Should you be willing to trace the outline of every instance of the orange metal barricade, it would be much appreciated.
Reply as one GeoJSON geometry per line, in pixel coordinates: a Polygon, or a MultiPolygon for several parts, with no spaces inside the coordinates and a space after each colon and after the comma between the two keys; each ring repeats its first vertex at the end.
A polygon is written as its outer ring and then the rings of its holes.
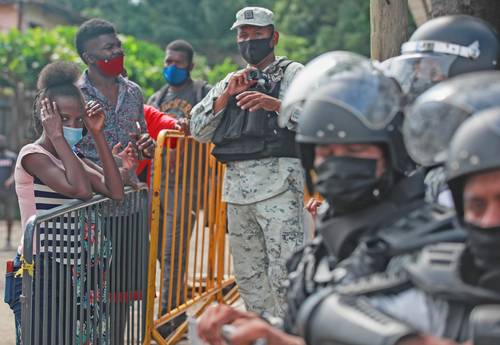
{"type": "Polygon", "coordinates": [[[202,144],[175,131],[163,130],[159,135],[154,159],[152,193],[151,225],[146,319],[144,344],[150,344],[153,339],[159,344],[175,344],[187,329],[186,321],[165,339],[160,332],[161,328],[178,316],[189,310],[194,315],[199,315],[205,307],[214,301],[232,303],[240,297],[231,271],[231,258],[229,254],[226,236],[226,205],[222,201],[222,189],[224,166],[210,156],[211,144],[202,144]]]}

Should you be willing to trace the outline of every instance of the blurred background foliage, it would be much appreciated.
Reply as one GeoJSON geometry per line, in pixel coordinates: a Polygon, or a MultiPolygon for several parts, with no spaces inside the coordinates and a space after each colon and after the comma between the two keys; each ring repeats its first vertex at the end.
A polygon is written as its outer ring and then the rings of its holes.
{"type": "MultiPolygon", "coordinates": [[[[46,0],[64,6],[88,18],[99,17],[113,22],[121,34],[126,54],[126,66],[129,77],[143,88],[146,98],[164,84],[162,70],[165,45],[175,39],[182,38],[192,43],[196,52],[193,77],[207,80],[213,84],[243,64],[235,42],[235,32],[229,29],[239,8],[249,5],[263,6],[274,10],[277,29],[280,33],[280,40],[277,50],[277,55],[285,55],[292,59],[303,63],[324,52],[336,49],[345,49],[368,55],[370,34],[369,19],[369,0],[256,0],[252,1],[238,0],[46,0]]],[[[30,29],[23,33],[13,30],[5,34],[0,34],[0,86],[11,86],[22,80],[27,89],[34,89],[38,73],[45,64],[60,59],[75,61],[84,67],[74,49],[75,27],[60,27],[52,30],[30,29]]]]}

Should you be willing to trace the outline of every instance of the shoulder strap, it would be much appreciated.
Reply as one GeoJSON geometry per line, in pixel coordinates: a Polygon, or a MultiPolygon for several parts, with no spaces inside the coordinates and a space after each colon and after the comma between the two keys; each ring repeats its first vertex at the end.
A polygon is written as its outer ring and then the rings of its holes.
{"type": "Polygon", "coordinates": [[[282,58],[278,63],[278,65],[283,72],[284,74],[286,70],[293,62],[294,64],[294,61],[287,58],[282,58]]]}
{"type": "Polygon", "coordinates": [[[160,103],[161,101],[168,92],[170,86],[168,85],[170,84],[165,84],[163,87],[154,94],[153,95],[148,102],[148,104],[158,109],[160,109],[160,103]]]}

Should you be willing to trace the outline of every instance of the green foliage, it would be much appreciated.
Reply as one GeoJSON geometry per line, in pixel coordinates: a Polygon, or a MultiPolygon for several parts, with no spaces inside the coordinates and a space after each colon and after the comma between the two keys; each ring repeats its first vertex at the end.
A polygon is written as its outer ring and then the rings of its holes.
{"type": "Polygon", "coordinates": [[[229,30],[237,11],[245,6],[263,6],[274,10],[278,30],[282,35],[277,53],[305,63],[315,56],[327,51],[340,49],[349,50],[368,55],[370,46],[369,7],[370,0],[199,0],[105,0],[47,0],[55,3],[64,5],[88,17],[100,17],[112,21],[120,32],[158,44],[162,50],[172,40],[182,38],[192,43],[197,53],[205,56],[208,64],[212,66],[222,62],[225,58],[237,55],[237,47],[235,41],[235,32],[229,30]]]}
{"type": "MultiPolygon", "coordinates": [[[[238,54],[234,31],[229,30],[237,10],[248,5],[259,5],[273,9],[280,37],[276,53],[304,63],[323,52],[340,49],[349,50],[368,55],[370,34],[369,19],[369,0],[206,0],[128,0],[47,0],[63,5],[88,17],[102,17],[114,23],[123,34],[122,39],[127,56],[125,62],[129,78],[141,86],[146,97],[164,84],[162,72],[165,45],[174,39],[183,38],[192,43],[195,48],[195,67],[192,73],[193,79],[206,79],[212,84],[238,68],[233,59],[238,54]]],[[[0,85],[12,86],[14,82],[23,81],[28,88],[34,88],[38,74],[43,66],[52,61],[59,59],[79,62],[84,67],[73,48],[76,27],[62,27],[48,31],[32,29],[23,34],[14,30],[5,34],[0,34],[0,85]]]]}
{"type": "Polygon", "coordinates": [[[279,56],[286,56],[291,59],[302,63],[306,63],[309,59],[311,52],[309,47],[308,40],[302,37],[280,33],[280,36],[278,44],[276,48],[276,54],[279,56]]]}
{"type": "Polygon", "coordinates": [[[196,51],[206,56],[209,63],[214,64],[222,61],[227,56],[236,53],[235,33],[229,29],[233,22],[237,11],[242,8],[249,5],[273,7],[274,0],[185,0],[137,0],[133,1],[115,0],[48,0],[54,3],[60,4],[79,12],[88,17],[101,17],[114,23],[120,32],[131,35],[137,38],[155,42],[163,49],[170,41],[181,38],[192,43],[196,51]]]}
{"type": "Polygon", "coordinates": [[[304,46],[303,53],[309,59],[322,53],[332,50],[350,50],[368,56],[370,47],[369,0],[338,0],[334,1],[328,0],[277,0],[275,7],[275,12],[279,27],[282,32],[303,38],[308,43],[304,46]]]}
{"type": "MultiPolygon", "coordinates": [[[[73,44],[76,28],[72,27],[59,27],[52,30],[30,29],[23,33],[16,30],[12,30],[4,34],[0,34],[0,84],[13,87],[18,82],[22,82],[27,89],[35,89],[38,75],[44,66],[56,60],[72,61],[78,63],[83,70],[85,66],[77,54],[73,44]]],[[[130,36],[121,36],[124,49],[127,55],[125,63],[129,78],[141,86],[146,97],[150,96],[154,91],[163,85],[162,69],[164,55],[163,50],[153,44],[138,40],[130,36]]]]}
{"type": "Polygon", "coordinates": [[[164,84],[164,80],[162,74],[164,54],[163,50],[157,46],[147,42],[138,40],[131,36],[120,36],[126,54],[125,63],[125,67],[127,71],[129,79],[140,85],[146,98],[146,99],[164,84]]]}
{"type": "Polygon", "coordinates": [[[223,62],[221,64],[217,65],[216,65],[211,69],[207,75],[207,81],[211,84],[213,85],[224,78],[228,73],[236,71],[239,67],[239,66],[232,62],[233,61],[229,58],[225,58],[223,62]]]}
{"type": "Polygon", "coordinates": [[[27,89],[35,89],[39,72],[48,63],[58,60],[62,60],[78,62],[79,58],[72,46],[63,43],[66,41],[65,33],[63,29],[58,29],[49,32],[36,28],[23,33],[15,29],[6,33],[0,34],[0,84],[12,87],[17,83],[22,81],[27,89]]]}

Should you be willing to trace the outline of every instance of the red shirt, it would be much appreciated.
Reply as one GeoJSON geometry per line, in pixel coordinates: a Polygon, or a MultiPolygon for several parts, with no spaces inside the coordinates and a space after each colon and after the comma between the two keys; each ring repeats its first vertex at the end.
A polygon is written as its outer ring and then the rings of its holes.
{"type": "MultiPolygon", "coordinates": [[[[160,131],[164,129],[174,129],[177,122],[174,118],[164,113],[149,105],[144,105],[144,116],[147,127],[147,130],[150,136],[156,141],[160,131]]],[[[136,173],[138,176],[147,166],[147,182],[148,186],[150,185],[151,161],[152,160],[146,159],[138,162],[136,173]]],[[[174,138],[171,142],[170,148],[176,148],[176,141],[174,138]]]]}

